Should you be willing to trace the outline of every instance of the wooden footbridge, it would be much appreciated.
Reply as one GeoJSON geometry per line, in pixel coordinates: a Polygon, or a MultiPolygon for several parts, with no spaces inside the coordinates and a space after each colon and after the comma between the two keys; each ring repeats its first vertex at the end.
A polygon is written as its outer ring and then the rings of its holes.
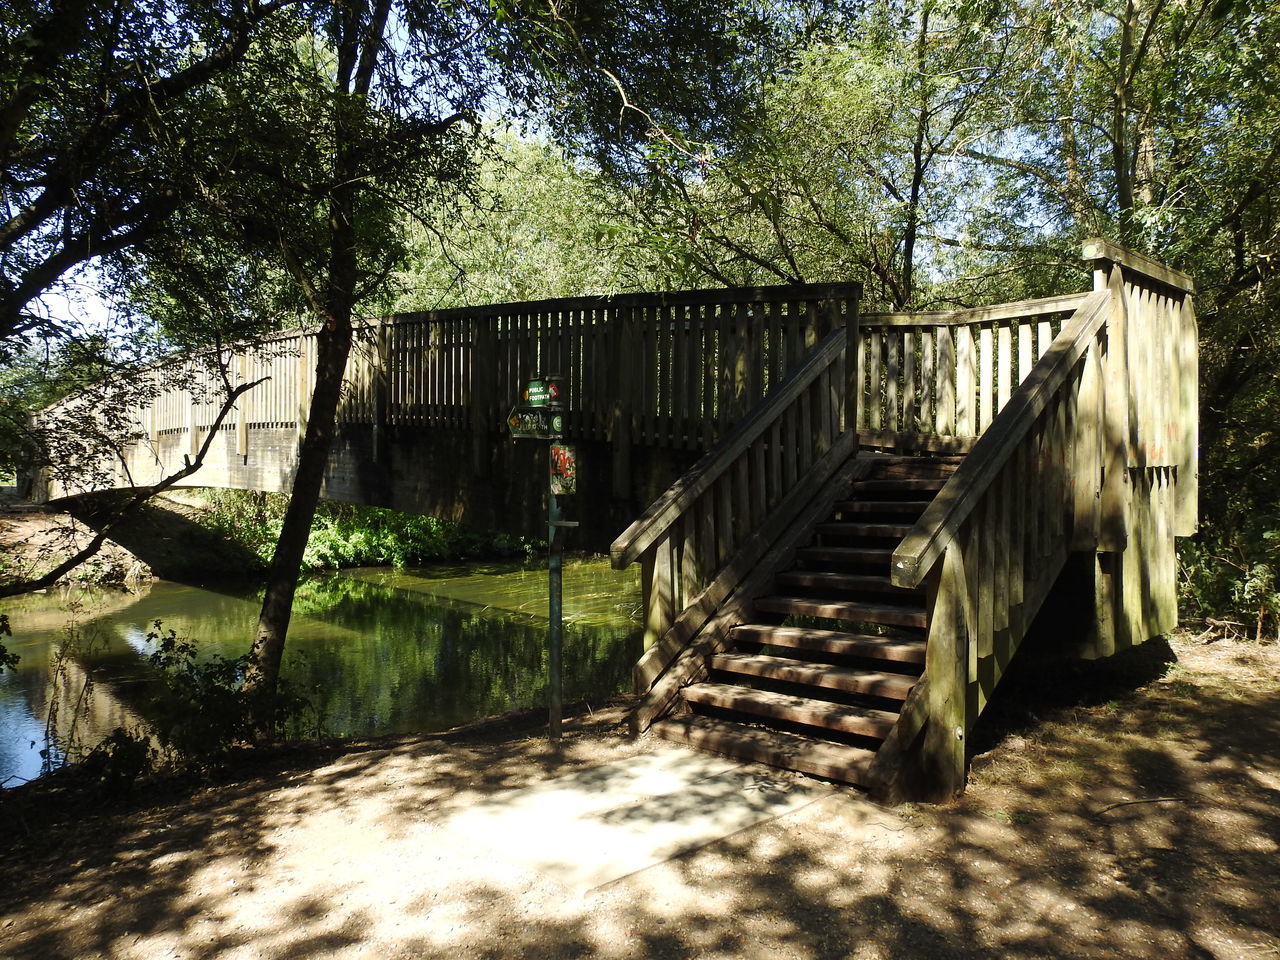
{"type": "MultiPolygon", "coordinates": [[[[636,668],[635,727],[710,750],[866,786],[885,798],[950,796],[964,787],[966,738],[1048,597],[1067,590],[1079,620],[1046,628],[1048,642],[1067,654],[1104,656],[1170,631],[1176,624],[1175,539],[1197,529],[1197,334],[1190,277],[1101,239],[1083,246],[1094,277],[1090,293],[981,308],[917,314],[858,314],[856,285],[725,290],[520,304],[402,316],[374,326],[354,358],[326,495],[485,521],[487,510],[537,523],[544,475],[533,467],[534,446],[499,440],[516,385],[535,372],[562,372],[571,386],[567,438],[583,447],[579,512],[598,541],[647,507],[611,545],[614,565],[642,564],[646,651],[636,668]]],[[[223,426],[219,456],[193,483],[287,490],[291,454],[304,423],[311,359],[307,336],[295,332],[253,353],[222,359],[235,381],[270,377],[223,426]]],[[[210,428],[216,390],[164,390],[139,417],[137,441],[121,458],[117,483],[135,486],[170,468],[210,428]]]]}

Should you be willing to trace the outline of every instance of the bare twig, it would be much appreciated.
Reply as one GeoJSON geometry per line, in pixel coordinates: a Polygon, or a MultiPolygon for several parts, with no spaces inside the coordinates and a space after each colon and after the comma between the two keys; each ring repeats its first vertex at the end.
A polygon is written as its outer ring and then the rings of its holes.
{"type": "Polygon", "coordinates": [[[1186,798],[1180,797],[1158,797],[1156,798],[1148,798],[1118,801],[1096,811],[1098,815],[1123,806],[1141,804],[1171,802],[1187,802],[1186,798]]]}

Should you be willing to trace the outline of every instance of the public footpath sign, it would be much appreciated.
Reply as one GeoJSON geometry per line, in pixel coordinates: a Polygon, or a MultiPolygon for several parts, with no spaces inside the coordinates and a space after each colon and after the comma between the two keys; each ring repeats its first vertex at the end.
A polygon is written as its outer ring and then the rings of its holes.
{"type": "Polygon", "coordinates": [[[564,412],[543,406],[528,406],[520,405],[512,408],[506,420],[512,437],[518,439],[538,439],[549,440],[562,438],[564,431],[564,412]]]}
{"type": "MultiPolygon", "coordinates": [[[[567,529],[578,526],[578,522],[563,520],[561,512],[560,496],[576,493],[577,453],[571,445],[551,444],[548,448],[549,495],[548,500],[548,577],[549,597],[548,663],[549,677],[548,691],[549,739],[560,741],[562,705],[561,679],[562,641],[562,568],[563,536],[567,529]]],[[[538,376],[527,381],[520,394],[520,402],[508,413],[507,424],[513,439],[557,440],[563,438],[566,391],[563,378],[559,376],[538,376]]]]}

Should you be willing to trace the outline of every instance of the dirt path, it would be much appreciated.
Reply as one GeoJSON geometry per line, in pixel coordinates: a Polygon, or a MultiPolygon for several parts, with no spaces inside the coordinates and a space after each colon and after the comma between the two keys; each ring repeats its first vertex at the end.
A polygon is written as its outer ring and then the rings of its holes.
{"type": "Polygon", "coordinates": [[[534,874],[498,870],[462,849],[438,826],[448,812],[550,775],[652,749],[621,737],[615,711],[572,724],[563,756],[557,758],[537,739],[409,740],[351,749],[335,757],[200,793],[176,803],[109,815],[14,842],[21,832],[0,807],[10,847],[0,864],[0,958],[273,958],[738,958],[1116,958],[1254,960],[1280,957],[1280,650],[1222,642],[1205,647],[1185,638],[1172,641],[1176,662],[1165,664],[1152,644],[1141,658],[1090,674],[1088,701],[1061,671],[1028,684],[1029,694],[994,710],[964,800],[949,808],[881,810],[851,791],[582,896],[534,874]]]}

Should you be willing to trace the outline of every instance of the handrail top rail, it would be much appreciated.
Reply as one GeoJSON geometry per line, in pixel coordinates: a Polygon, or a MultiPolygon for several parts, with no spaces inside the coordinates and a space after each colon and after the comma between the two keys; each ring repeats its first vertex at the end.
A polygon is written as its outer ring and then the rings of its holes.
{"type": "Polygon", "coordinates": [[[860,316],[860,327],[945,326],[996,322],[1004,320],[1022,319],[1075,311],[1090,294],[1076,293],[1003,304],[941,311],[903,312],[863,312],[860,316]]]}
{"type": "Polygon", "coordinates": [[[1133,272],[1187,294],[1194,294],[1195,286],[1192,277],[1183,271],[1168,266],[1145,255],[1122,246],[1104,238],[1094,237],[1083,241],[1081,253],[1082,259],[1093,262],[1108,262],[1119,264],[1125,271],[1133,272]]]}
{"type": "Polygon", "coordinates": [[[823,300],[861,296],[862,284],[858,282],[845,282],[685,289],[681,290],[586,296],[466,306],[396,313],[377,321],[390,324],[432,322],[463,317],[496,316],[512,313],[550,312],[587,308],[668,307],[707,304],[781,303],[793,300],[823,300]]]}
{"type": "Polygon", "coordinates": [[[614,540],[610,550],[611,564],[616,569],[622,569],[637,559],[670,528],[694,500],[707,490],[732,464],[745,448],[755,442],[783,411],[801,395],[844,349],[847,337],[844,328],[830,332],[804,362],[784,379],[749,415],[735,425],[721,442],[705,454],[637,519],[614,540]]]}
{"type": "Polygon", "coordinates": [[[1108,315],[1111,294],[1107,291],[1089,293],[1058,336],[976,442],[972,450],[894,552],[891,563],[891,579],[895,586],[914,588],[921,583],[1018,446],[1022,443],[1052,396],[1060,390],[1108,315]]]}

